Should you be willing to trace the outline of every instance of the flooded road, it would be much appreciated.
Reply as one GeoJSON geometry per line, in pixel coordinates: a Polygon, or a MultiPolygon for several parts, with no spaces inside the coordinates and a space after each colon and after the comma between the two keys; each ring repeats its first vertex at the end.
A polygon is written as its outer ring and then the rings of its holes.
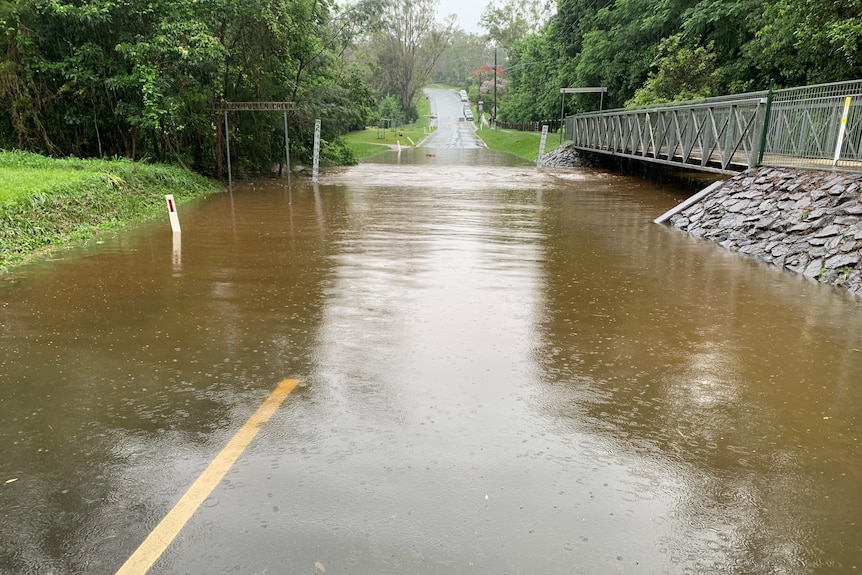
{"type": "Polygon", "coordinates": [[[300,381],[155,563],[150,573],[484,573],[846,573],[862,569],[862,309],[849,297],[650,222],[685,196],[662,185],[600,171],[541,172],[485,150],[417,150],[325,175],[321,184],[257,182],[181,209],[182,242],[174,243],[167,221],[146,224],[4,275],[0,287],[0,573],[115,573],[282,380],[300,381]]]}
{"type": "Polygon", "coordinates": [[[421,147],[434,149],[447,148],[465,149],[486,148],[485,144],[476,134],[476,124],[465,120],[464,111],[465,105],[455,91],[446,89],[426,88],[424,92],[429,101],[430,108],[436,119],[432,120],[432,125],[436,125],[437,129],[421,142],[421,147]]]}

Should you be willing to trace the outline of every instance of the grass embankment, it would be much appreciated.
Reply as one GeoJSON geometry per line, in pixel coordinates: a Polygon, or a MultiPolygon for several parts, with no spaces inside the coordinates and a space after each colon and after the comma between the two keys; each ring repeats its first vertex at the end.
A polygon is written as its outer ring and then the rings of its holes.
{"type": "Polygon", "coordinates": [[[25,260],[33,254],[91,237],[100,230],[120,227],[127,222],[145,219],[166,210],[164,195],[173,194],[177,203],[218,191],[218,184],[176,167],[144,164],[125,160],[112,161],[67,159],[57,160],[25,152],[8,151],[0,153],[0,271],[25,260]]]}
{"type": "Polygon", "coordinates": [[[386,151],[399,143],[403,146],[408,147],[420,143],[430,132],[428,125],[430,110],[430,104],[424,93],[420,93],[414,102],[416,106],[419,119],[415,122],[395,129],[389,128],[384,129],[372,128],[350,133],[343,136],[344,141],[358,159],[360,159],[386,151]]]}
{"type": "MultiPolygon", "coordinates": [[[[535,161],[538,157],[541,138],[541,132],[527,132],[512,130],[494,129],[484,126],[482,130],[477,131],[478,135],[490,149],[506,152],[530,161],[535,161]]],[[[557,148],[560,144],[559,134],[548,134],[545,149],[545,155],[557,148]]]]}

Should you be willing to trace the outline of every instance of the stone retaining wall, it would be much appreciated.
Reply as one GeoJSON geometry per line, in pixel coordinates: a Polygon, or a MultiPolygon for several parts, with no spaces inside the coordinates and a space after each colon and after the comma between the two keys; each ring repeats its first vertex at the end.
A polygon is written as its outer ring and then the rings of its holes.
{"type": "Polygon", "coordinates": [[[580,166],[578,153],[571,144],[565,144],[544,155],[540,166],[549,167],[576,167],[580,166]]]}
{"type": "Polygon", "coordinates": [[[848,290],[858,297],[862,297],[862,193],[862,174],[810,171],[761,167],[747,171],[730,179],[711,194],[669,219],[672,225],[697,237],[711,240],[726,248],[751,256],[824,283],[832,284],[848,290]]]}

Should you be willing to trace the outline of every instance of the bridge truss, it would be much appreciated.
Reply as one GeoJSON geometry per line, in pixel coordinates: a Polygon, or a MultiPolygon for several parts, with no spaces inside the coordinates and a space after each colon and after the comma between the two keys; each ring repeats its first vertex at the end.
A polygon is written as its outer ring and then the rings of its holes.
{"type": "Polygon", "coordinates": [[[760,92],[658,106],[581,114],[566,118],[566,139],[571,140],[577,149],[719,173],[733,173],[762,164],[768,165],[825,168],[862,169],[862,81],[840,83],[760,92]]]}

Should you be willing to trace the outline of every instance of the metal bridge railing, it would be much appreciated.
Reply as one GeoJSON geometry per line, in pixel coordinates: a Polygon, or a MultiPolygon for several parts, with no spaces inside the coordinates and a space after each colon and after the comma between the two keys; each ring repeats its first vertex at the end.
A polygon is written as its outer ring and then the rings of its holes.
{"type": "Polygon", "coordinates": [[[759,164],[818,168],[836,166],[846,169],[862,169],[862,80],[779,90],[770,94],[766,91],[658,106],[581,114],[566,118],[566,136],[577,148],[666,164],[681,165],[705,171],[736,172],[759,164]],[[762,149],[764,124],[767,128],[765,145],[762,149]]]}
{"type": "Polygon", "coordinates": [[[763,163],[769,165],[804,167],[838,167],[850,169],[862,169],[862,80],[846,82],[777,90],[773,96],[763,163]],[[847,113],[846,121],[842,122],[846,107],[847,113]]]}

